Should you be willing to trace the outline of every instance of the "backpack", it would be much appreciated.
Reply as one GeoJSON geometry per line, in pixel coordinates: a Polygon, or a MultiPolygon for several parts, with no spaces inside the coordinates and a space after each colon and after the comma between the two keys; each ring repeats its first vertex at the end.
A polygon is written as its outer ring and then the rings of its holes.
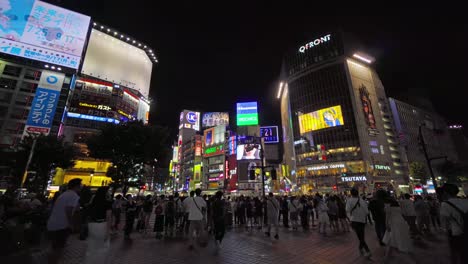
{"type": "Polygon", "coordinates": [[[155,209],[155,214],[157,215],[161,215],[163,213],[163,209],[161,205],[158,204],[155,209]]]}
{"type": "Polygon", "coordinates": [[[462,217],[462,223],[459,223],[454,219],[456,223],[460,226],[463,231],[463,237],[466,243],[467,241],[468,243],[468,212],[464,212],[452,203],[450,201],[446,201],[446,203],[455,209],[462,217]]]}

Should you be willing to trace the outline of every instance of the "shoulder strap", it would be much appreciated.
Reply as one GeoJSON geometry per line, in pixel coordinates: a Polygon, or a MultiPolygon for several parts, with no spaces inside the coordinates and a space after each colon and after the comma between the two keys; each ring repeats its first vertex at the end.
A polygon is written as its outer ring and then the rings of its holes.
{"type": "Polygon", "coordinates": [[[355,209],[356,209],[359,204],[360,207],[360,199],[359,197],[356,203],[352,209],[351,208],[350,214],[352,214],[355,209]]]}
{"type": "Polygon", "coordinates": [[[452,207],[459,213],[463,216],[465,213],[460,209],[452,203],[450,201],[446,201],[446,203],[450,205],[452,207]]]}
{"type": "Polygon", "coordinates": [[[193,198],[192,198],[192,199],[195,204],[197,208],[200,212],[201,213],[203,214],[202,210],[200,208],[197,203],[194,196],[193,198]]]}
{"type": "Polygon", "coordinates": [[[279,210],[278,209],[275,204],[274,204],[272,200],[268,199],[266,200],[271,202],[270,203],[275,207],[275,210],[279,210]]]}

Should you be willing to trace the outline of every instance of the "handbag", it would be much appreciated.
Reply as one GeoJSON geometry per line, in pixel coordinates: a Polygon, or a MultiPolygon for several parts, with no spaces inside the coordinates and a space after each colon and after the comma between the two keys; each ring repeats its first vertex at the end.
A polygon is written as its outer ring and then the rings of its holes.
{"type": "Polygon", "coordinates": [[[391,237],[391,231],[388,231],[388,229],[385,233],[383,238],[382,239],[382,243],[386,244],[384,245],[389,245],[391,237]]]}

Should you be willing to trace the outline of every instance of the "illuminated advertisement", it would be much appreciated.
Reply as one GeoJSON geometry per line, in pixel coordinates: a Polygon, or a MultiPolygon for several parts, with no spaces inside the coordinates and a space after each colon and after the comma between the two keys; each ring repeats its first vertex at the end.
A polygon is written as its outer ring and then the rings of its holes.
{"type": "Polygon", "coordinates": [[[144,50],[136,47],[110,35],[104,33],[97,30],[93,29],[90,36],[81,72],[84,74],[115,83],[139,91],[143,96],[148,97],[149,92],[152,68],[152,62],[144,50]]]}
{"type": "Polygon", "coordinates": [[[258,109],[257,102],[247,102],[243,103],[237,103],[237,126],[239,126],[258,125],[258,109]]]}
{"type": "Polygon", "coordinates": [[[237,165],[237,171],[238,181],[249,181],[249,171],[254,170],[257,178],[257,179],[254,180],[258,180],[258,177],[261,173],[261,161],[250,161],[246,162],[238,162],[237,165]]]}
{"type": "Polygon", "coordinates": [[[260,127],[260,135],[263,139],[264,137],[264,143],[266,144],[277,143],[279,142],[278,127],[279,126],[267,126],[265,127],[260,127]]]}
{"type": "Polygon", "coordinates": [[[202,119],[202,127],[211,127],[215,126],[222,125],[226,126],[229,125],[229,113],[225,112],[207,112],[209,113],[204,113],[202,119]]]}
{"type": "Polygon", "coordinates": [[[173,154],[172,161],[174,162],[178,162],[178,151],[179,147],[178,146],[174,146],[173,149],[173,154]]]}
{"type": "Polygon", "coordinates": [[[145,100],[141,99],[139,99],[138,108],[137,119],[143,121],[144,124],[147,124],[149,120],[149,116],[150,106],[145,100]]]}
{"type": "Polygon", "coordinates": [[[204,142],[205,146],[209,146],[213,144],[214,136],[214,128],[209,128],[211,129],[206,129],[204,132],[204,142]]]}
{"type": "Polygon", "coordinates": [[[204,151],[204,155],[202,156],[207,157],[214,156],[224,154],[224,145],[217,145],[219,146],[206,147],[204,151]]]}
{"type": "Polygon", "coordinates": [[[25,133],[42,133],[48,135],[52,126],[53,121],[56,108],[65,76],[65,74],[48,71],[43,71],[33,100],[31,105],[31,109],[29,113],[25,128],[25,133]]]}
{"type": "Polygon", "coordinates": [[[193,180],[197,182],[199,182],[201,179],[201,166],[200,164],[196,164],[195,166],[194,164],[194,175],[193,180]]]}
{"type": "Polygon", "coordinates": [[[236,136],[231,136],[229,139],[229,155],[236,155],[237,151],[237,140],[236,136]]]}
{"type": "Polygon", "coordinates": [[[344,125],[343,117],[340,104],[336,106],[334,106],[318,110],[310,113],[299,115],[299,119],[300,133],[303,134],[309,132],[327,128],[344,125]]]}
{"type": "Polygon", "coordinates": [[[201,130],[200,129],[200,112],[197,112],[188,110],[184,110],[180,115],[180,124],[179,129],[186,128],[193,129],[197,131],[201,130]]]}
{"type": "Polygon", "coordinates": [[[29,59],[55,64],[76,69],[79,67],[81,56],[89,27],[90,17],[40,1],[30,0],[0,0],[0,36],[1,40],[0,52],[29,59]]]}
{"type": "Polygon", "coordinates": [[[121,123],[120,122],[120,121],[116,119],[103,117],[97,116],[88,115],[76,113],[68,112],[67,115],[67,117],[72,118],[76,118],[94,121],[105,122],[117,124],[121,123]]]}
{"type": "Polygon", "coordinates": [[[195,156],[199,156],[198,157],[202,155],[202,140],[198,137],[197,136],[195,143],[195,156]]]}
{"type": "Polygon", "coordinates": [[[260,160],[260,156],[261,144],[246,144],[244,145],[238,145],[237,148],[237,160],[260,160]]]}
{"type": "Polygon", "coordinates": [[[367,87],[362,84],[359,88],[359,95],[362,107],[362,111],[364,116],[365,121],[370,131],[371,130],[376,130],[376,123],[373,109],[372,104],[369,93],[367,87]]]}

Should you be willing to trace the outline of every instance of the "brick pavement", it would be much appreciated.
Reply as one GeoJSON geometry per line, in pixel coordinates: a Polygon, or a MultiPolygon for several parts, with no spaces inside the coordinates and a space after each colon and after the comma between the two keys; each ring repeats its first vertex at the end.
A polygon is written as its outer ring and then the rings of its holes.
{"type": "MultiPolygon", "coordinates": [[[[384,248],[379,246],[372,226],[368,226],[366,230],[366,240],[370,246],[373,257],[369,260],[360,256],[357,249],[357,239],[354,232],[323,235],[319,234],[316,229],[306,232],[281,229],[279,241],[267,237],[259,230],[248,232],[240,228],[235,228],[227,232],[222,249],[216,251],[213,241],[205,248],[197,248],[193,251],[187,250],[187,239],[179,238],[156,240],[153,233],[145,235],[137,233],[132,234],[133,239],[130,243],[123,240],[123,234],[120,234],[112,240],[109,256],[111,263],[119,264],[128,263],[140,264],[149,263],[204,263],[248,264],[263,263],[325,264],[332,263],[383,263],[384,248]]],[[[410,255],[404,254],[394,251],[388,262],[401,264],[418,263],[431,264],[448,263],[448,248],[445,236],[441,233],[437,233],[415,242],[415,252],[410,255]]],[[[70,264],[81,263],[87,246],[86,241],[80,241],[74,235],[70,240],[65,253],[64,263],[70,264]]],[[[32,258],[18,262],[18,259],[10,259],[2,263],[45,263],[45,251],[38,251],[32,253],[32,258]]]]}

